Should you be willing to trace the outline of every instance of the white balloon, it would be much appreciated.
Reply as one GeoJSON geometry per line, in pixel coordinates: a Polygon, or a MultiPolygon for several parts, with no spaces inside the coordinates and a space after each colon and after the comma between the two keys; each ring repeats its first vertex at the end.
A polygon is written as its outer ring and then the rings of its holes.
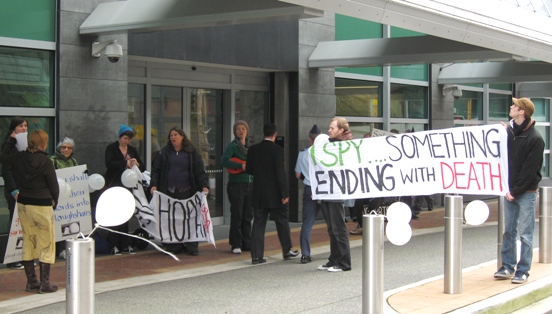
{"type": "Polygon", "coordinates": [[[139,176],[135,171],[131,169],[126,169],[123,173],[121,177],[121,181],[125,187],[130,188],[136,187],[137,183],[138,185],[139,176]]]}
{"type": "Polygon", "coordinates": [[[91,189],[92,190],[99,190],[103,188],[105,184],[105,179],[99,174],[93,174],[88,177],[89,186],[91,189]]]}
{"type": "Polygon", "coordinates": [[[71,234],[75,234],[79,232],[80,230],[79,224],[75,223],[71,223],[69,227],[70,231],[71,234]]]}
{"type": "Polygon", "coordinates": [[[479,225],[485,222],[489,216],[489,209],[488,205],[484,202],[480,200],[474,200],[467,205],[464,211],[464,218],[467,224],[472,225],[479,225]]]}
{"type": "Polygon", "coordinates": [[[134,197],[130,191],[122,187],[112,187],[103,192],[99,198],[96,208],[96,221],[102,226],[108,227],[109,226],[117,226],[129,221],[135,210],[135,202],[134,197]]]}
{"type": "Polygon", "coordinates": [[[65,194],[67,189],[67,184],[64,179],[58,178],[57,179],[59,187],[59,194],[60,196],[65,194]]]}
{"type": "Polygon", "coordinates": [[[386,228],[386,235],[389,241],[394,245],[401,246],[407,243],[411,238],[412,234],[412,230],[410,224],[399,223],[388,221],[386,228]]]}
{"type": "Polygon", "coordinates": [[[410,207],[406,203],[402,202],[395,202],[388,207],[386,215],[388,222],[408,224],[412,217],[412,213],[410,207]]]}

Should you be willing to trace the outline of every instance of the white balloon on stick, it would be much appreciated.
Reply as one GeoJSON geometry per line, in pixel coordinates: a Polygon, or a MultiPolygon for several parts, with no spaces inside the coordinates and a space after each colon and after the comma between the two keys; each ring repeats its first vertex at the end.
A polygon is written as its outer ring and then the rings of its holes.
{"type": "Polygon", "coordinates": [[[64,195],[66,192],[67,188],[67,184],[64,179],[58,178],[57,177],[57,181],[59,186],[59,195],[64,195]]]}
{"type": "Polygon", "coordinates": [[[386,226],[386,235],[389,241],[394,245],[401,246],[407,243],[410,239],[412,235],[412,230],[409,224],[399,223],[393,222],[389,220],[386,226]]]}
{"type": "Polygon", "coordinates": [[[72,193],[72,189],[70,185],[71,184],[66,183],[66,187],[64,193],[63,191],[63,196],[67,199],[69,199],[70,198],[72,193]]]}
{"type": "Polygon", "coordinates": [[[123,173],[121,177],[121,181],[125,187],[130,188],[136,187],[137,183],[138,185],[139,176],[135,171],[131,169],[126,169],[123,173]]]}
{"type": "Polygon", "coordinates": [[[388,207],[386,215],[388,222],[408,224],[412,218],[412,214],[411,210],[409,206],[403,202],[398,201],[392,204],[388,207]]]}
{"type": "Polygon", "coordinates": [[[135,209],[135,202],[134,197],[130,191],[122,187],[113,187],[108,189],[99,197],[96,209],[96,220],[98,224],[105,227],[121,225],[129,220],[134,213],[135,209]]]}
{"type": "Polygon", "coordinates": [[[464,211],[464,218],[467,224],[472,225],[480,225],[486,221],[489,216],[489,209],[488,205],[484,202],[480,200],[474,200],[469,203],[466,207],[464,211]]]}

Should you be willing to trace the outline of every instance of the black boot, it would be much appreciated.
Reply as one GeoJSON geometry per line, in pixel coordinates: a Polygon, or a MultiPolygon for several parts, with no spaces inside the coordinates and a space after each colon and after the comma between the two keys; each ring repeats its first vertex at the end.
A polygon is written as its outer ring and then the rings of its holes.
{"type": "Polygon", "coordinates": [[[27,279],[26,291],[29,292],[35,292],[39,290],[40,288],[40,282],[39,282],[35,273],[34,262],[32,261],[22,261],[27,279]]]}
{"type": "Polygon", "coordinates": [[[57,288],[59,287],[51,285],[49,280],[50,272],[50,265],[51,264],[39,262],[40,268],[40,289],[37,291],[40,293],[50,293],[55,292],[59,289],[57,288]]]}

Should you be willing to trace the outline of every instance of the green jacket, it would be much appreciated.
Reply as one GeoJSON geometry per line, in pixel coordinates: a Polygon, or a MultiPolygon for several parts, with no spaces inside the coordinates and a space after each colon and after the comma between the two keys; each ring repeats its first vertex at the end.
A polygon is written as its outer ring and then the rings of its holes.
{"type": "MultiPolygon", "coordinates": [[[[242,153],[239,149],[235,139],[228,145],[221,158],[221,163],[224,168],[234,169],[238,169],[242,168],[242,164],[231,161],[230,162],[230,158],[236,157],[242,160],[247,160],[247,156],[242,153]]],[[[253,176],[249,175],[245,171],[238,174],[229,174],[229,178],[228,183],[253,183],[253,176]]]]}
{"type": "Polygon", "coordinates": [[[61,169],[69,167],[78,166],[78,162],[77,161],[72,155],[68,158],[64,156],[58,151],[56,151],[55,155],[51,156],[50,158],[52,161],[55,169],[61,169]]]}

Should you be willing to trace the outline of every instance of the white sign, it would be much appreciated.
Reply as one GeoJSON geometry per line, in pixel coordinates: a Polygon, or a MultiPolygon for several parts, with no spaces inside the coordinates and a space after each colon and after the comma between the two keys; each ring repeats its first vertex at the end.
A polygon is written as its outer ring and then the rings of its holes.
{"type": "Polygon", "coordinates": [[[88,181],[88,177],[85,172],[87,168],[86,165],[80,165],[78,166],[65,168],[56,170],[57,178],[65,181],[70,188],[70,193],[62,194],[61,192],[58,200],[58,204],[54,212],[55,228],[56,242],[68,239],[75,239],[79,232],[87,235],[92,229],[92,213],[90,203],[90,198],[88,181]]]}
{"type": "Polygon", "coordinates": [[[507,130],[501,125],[488,125],[445,129],[393,135],[346,141],[330,142],[312,146],[309,151],[310,180],[314,199],[356,199],[388,196],[423,195],[442,193],[474,194],[481,195],[505,195],[508,190],[507,130]]]}
{"type": "Polygon", "coordinates": [[[16,262],[22,261],[23,232],[18,214],[17,203],[16,203],[12,222],[5,254],[3,262],[5,264],[16,262]]]}

